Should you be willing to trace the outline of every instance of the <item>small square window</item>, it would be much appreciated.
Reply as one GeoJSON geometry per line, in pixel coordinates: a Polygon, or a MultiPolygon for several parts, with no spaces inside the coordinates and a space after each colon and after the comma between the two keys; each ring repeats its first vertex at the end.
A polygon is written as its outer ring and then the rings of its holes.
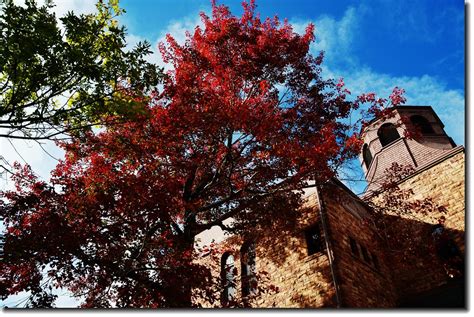
{"type": "Polygon", "coordinates": [[[374,266],[376,269],[380,269],[379,264],[379,262],[377,256],[371,252],[371,255],[374,266]]]}
{"type": "Polygon", "coordinates": [[[357,243],[353,238],[349,237],[349,240],[352,254],[358,257],[359,257],[359,250],[357,244],[357,243]]]}
{"type": "Polygon", "coordinates": [[[318,222],[317,224],[305,230],[305,234],[307,245],[308,251],[308,255],[311,255],[316,253],[321,252],[324,250],[324,240],[322,236],[320,223],[318,222]]]}
{"type": "Polygon", "coordinates": [[[365,247],[361,245],[360,247],[361,249],[362,254],[364,261],[366,261],[368,263],[372,262],[370,260],[370,258],[366,248],[365,247]]]}

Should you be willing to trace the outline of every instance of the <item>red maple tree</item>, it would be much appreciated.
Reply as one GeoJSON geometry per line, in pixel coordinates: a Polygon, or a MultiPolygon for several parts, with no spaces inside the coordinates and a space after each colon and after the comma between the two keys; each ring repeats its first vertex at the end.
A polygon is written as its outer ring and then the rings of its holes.
{"type": "Polygon", "coordinates": [[[277,17],[261,20],[255,12],[255,3],[243,3],[245,13],[240,17],[233,16],[227,7],[213,3],[211,17],[201,14],[204,28],[197,27],[181,46],[170,35],[160,47],[164,60],[174,67],[165,80],[162,92],[147,99],[145,112],[136,120],[61,144],[67,154],[53,172],[50,183],[39,181],[28,167],[19,167],[15,176],[16,190],[2,193],[1,212],[7,229],[4,260],[0,264],[0,296],[4,297],[26,290],[32,293],[31,305],[48,306],[55,300],[49,291],[52,287],[67,287],[74,295],[85,298],[83,307],[187,307],[192,305],[191,290],[199,290],[199,296],[212,296],[210,269],[192,262],[194,237],[199,233],[216,225],[231,231],[245,230],[248,225],[283,215],[301,204],[301,192],[304,188],[327,181],[345,161],[358,153],[360,145],[355,132],[361,127],[343,121],[364,101],[379,106],[387,102],[364,95],[349,102],[343,82],[320,78],[323,55],[311,56],[309,49],[314,37],[314,26],[309,24],[304,34],[296,34],[287,21],[281,22],[277,17]],[[225,226],[223,221],[230,218],[234,219],[232,229],[225,226]]]}

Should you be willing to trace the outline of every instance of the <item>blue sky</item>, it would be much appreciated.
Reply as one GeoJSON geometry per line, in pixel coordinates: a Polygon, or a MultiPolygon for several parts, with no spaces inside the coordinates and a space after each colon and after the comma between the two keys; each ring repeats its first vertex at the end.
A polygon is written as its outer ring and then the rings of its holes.
{"type": "MultiPolygon", "coordinates": [[[[330,78],[343,78],[353,95],[365,92],[374,92],[386,98],[395,85],[406,89],[407,105],[432,105],[444,123],[446,132],[459,144],[464,144],[465,104],[464,87],[464,2],[459,0],[367,0],[357,1],[341,0],[337,1],[307,0],[257,0],[257,11],[264,17],[278,15],[281,19],[287,18],[297,32],[303,32],[309,22],[316,25],[316,42],[310,47],[313,55],[325,50],[325,58],[323,76],[330,78]]],[[[192,30],[200,22],[199,11],[210,12],[211,6],[209,0],[124,0],[120,3],[127,12],[120,20],[127,26],[129,33],[129,42],[134,43],[139,40],[148,40],[155,48],[168,32],[183,42],[185,30],[192,30]]],[[[356,159],[346,170],[351,172],[340,177],[348,179],[364,179],[359,163],[356,159]]],[[[240,15],[242,11],[241,1],[217,1],[229,6],[234,14],[240,15]]],[[[345,182],[357,193],[361,193],[365,186],[365,181],[345,182]]],[[[164,66],[157,52],[150,59],[164,66]]]]}
{"type": "MultiPolygon", "coordinates": [[[[344,0],[334,1],[300,0],[287,1],[283,0],[259,0],[256,6],[262,17],[277,15],[281,18],[287,18],[295,26],[295,30],[303,30],[305,25],[311,21],[316,27],[316,41],[312,47],[314,54],[323,49],[326,53],[324,68],[326,77],[343,77],[353,93],[373,91],[387,97],[392,88],[397,85],[407,90],[408,104],[432,105],[445,123],[447,132],[460,144],[464,144],[464,2],[459,0],[397,0],[381,1],[374,0],[352,1],[344,0]]],[[[127,12],[120,20],[127,26],[131,43],[137,40],[147,39],[156,50],[156,45],[167,32],[183,39],[185,30],[192,30],[199,22],[198,12],[210,12],[210,0],[122,0],[121,5],[127,12]]],[[[228,5],[234,13],[239,15],[242,11],[240,1],[227,1],[217,2],[228,5]]]]}
{"type": "MultiPolygon", "coordinates": [[[[354,15],[348,26],[353,36],[350,40],[350,56],[378,72],[395,76],[416,76],[429,75],[437,77],[445,83],[447,88],[464,89],[464,2],[459,0],[443,0],[355,1],[341,0],[337,1],[305,0],[257,0],[258,10],[263,17],[276,15],[299,23],[327,19],[341,22],[351,9],[354,15]]],[[[196,18],[199,11],[210,12],[210,0],[124,0],[120,3],[127,12],[124,21],[130,33],[155,41],[170,24],[196,18]]],[[[218,1],[227,5],[238,15],[242,11],[240,1],[218,1]]],[[[344,66],[344,60],[331,60],[339,66],[344,66]]]]}

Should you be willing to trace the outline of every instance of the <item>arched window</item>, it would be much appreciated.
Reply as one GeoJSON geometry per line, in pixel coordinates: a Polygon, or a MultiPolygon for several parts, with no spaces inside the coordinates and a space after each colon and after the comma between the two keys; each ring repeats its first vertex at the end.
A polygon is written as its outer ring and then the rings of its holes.
{"type": "Polygon", "coordinates": [[[363,149],[363,159],[365,164],[367,168],[368,169],[372,160],[372,155],[369,148],[367,144],[364,144],[363,149]]]}
{"type": "Polygon", "coordinates": [[[424,117],[420,115],[414,115],[410,117],[410,119],[411,123],[418,129],[420,130],[422,134],[434,134],[434,131],[431,125],[428,120],[424,117]]]}
{"type": "Polygon", "coordinates": [[[223,304],[227,303],[235,298],[236,291],[235,284],[235,272],[234,259],[233,255],[227,252],[222,256],[221,263],[221,279],[223,288],[222,297],[222,302],[223,304]]]}
{"type": "Polygon", "coordinates": [[[2,260],[4,255],[4,251],[5,239],[4,235],[0,234],[0,260],[2,260]]]}
{"type": "Polygon", "coordinates": [[[395,126],[391,123],[384,123],[379,129],[377,133],[381,144],[382,146],[383,147],[392,142],[400,138],[400,136],[395,126]]]}
{"type": "Polygon", "coordinates": [[[255,244],[252,242],[245,242],[240,251],[241,255],[241,270],[242,292],[242,296],[244,297],[255,294],[257,289],[256,266],[256,261],[255,244]]]}

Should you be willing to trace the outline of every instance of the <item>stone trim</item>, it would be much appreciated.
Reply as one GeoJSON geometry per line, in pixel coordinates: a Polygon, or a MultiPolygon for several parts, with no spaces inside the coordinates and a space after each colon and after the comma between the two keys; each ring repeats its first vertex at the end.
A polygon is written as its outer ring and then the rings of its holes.
{"type": "Polygon", "coordinates": [[[434,161],[421,167],[418,169],[412,174],[402,179],[397,182],[399,184],[417,175],[430,168],[439,164],[449,158],[459,153],[464,152],[465,148],[461,145],[451,150],[440,157],[434,161]]]}

